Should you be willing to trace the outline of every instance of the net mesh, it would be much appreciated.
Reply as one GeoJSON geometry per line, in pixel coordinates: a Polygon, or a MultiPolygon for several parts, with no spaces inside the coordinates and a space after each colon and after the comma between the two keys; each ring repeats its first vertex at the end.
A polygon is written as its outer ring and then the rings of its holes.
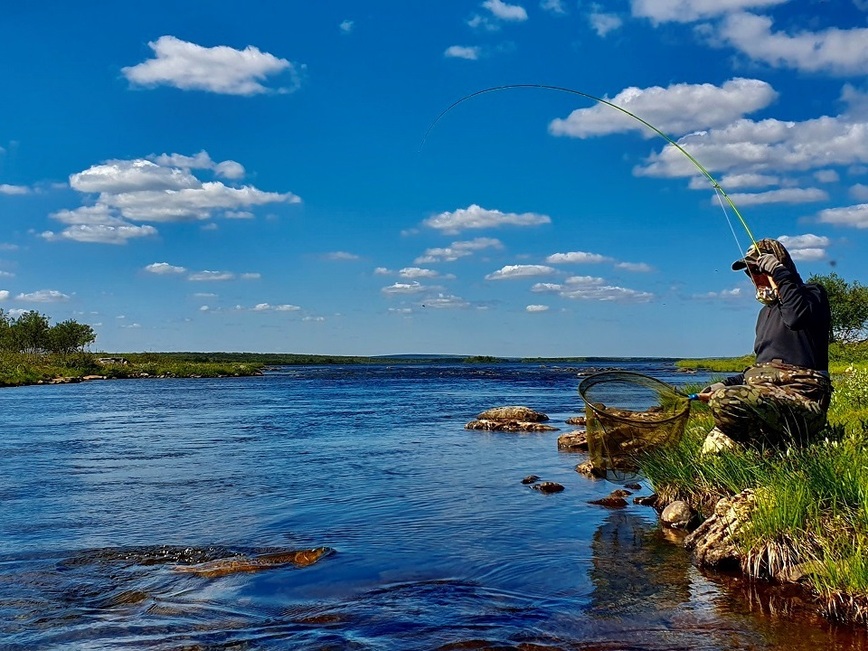
{"type": "Polygon", "coordinates": [[[620,480],[638,472],[637,459],[639,454],[651,448],[676,442],[683,434],[689,415],[689,399],[671,386],[654,378],[639,373],[624,371],[605,371],[588,376],[579,384],[579,392],[586,406],[586,430],[590,462],[595,473],[620,480]]]}

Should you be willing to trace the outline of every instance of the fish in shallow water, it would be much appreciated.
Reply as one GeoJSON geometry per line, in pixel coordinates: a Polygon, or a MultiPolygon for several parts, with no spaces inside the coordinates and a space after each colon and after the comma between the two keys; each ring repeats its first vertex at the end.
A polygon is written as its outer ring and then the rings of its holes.
{"type": "Polygon", "coordinates": [[[321,558],[332,553],[333,549],[326,547],[270,553],[247,557],[240,556],[224,558],[193,565],[181,565],[173,567],[175,571],[195,574],[209,578],[213,578],[241,572],[253,572],[271,568],[292,565],[298,567],[304,567],[314,564],[321,558]]]}

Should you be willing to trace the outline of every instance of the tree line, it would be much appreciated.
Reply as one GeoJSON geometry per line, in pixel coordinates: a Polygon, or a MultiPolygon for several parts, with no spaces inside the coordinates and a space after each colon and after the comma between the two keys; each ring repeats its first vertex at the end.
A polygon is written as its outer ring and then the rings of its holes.
{"type": "Polygon", "coordinates": [[[834,273],[826,275],[811,275],[807,282],[821,284],[825,289],[828,295],[831,311],[831,323],[830,342],[849,343],[855,343],[865,341],[868,330],[868,288],[857,281],[849,282],[834,273]]]}
{"type": "Polygon", "coordinates": [[[24,312],[16,318],[0,309],[0,351],[35,354],[70,354],[83,351],[95,341],[96,335],[91,326],[70,319],[51,326],[48,317],[36,311],[24,312]]]}

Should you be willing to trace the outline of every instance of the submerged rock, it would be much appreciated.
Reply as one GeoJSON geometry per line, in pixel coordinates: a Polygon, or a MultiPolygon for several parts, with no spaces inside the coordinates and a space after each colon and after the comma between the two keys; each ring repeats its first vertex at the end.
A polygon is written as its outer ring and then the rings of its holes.
{"type": "Polygon", "coordinates": [[[476,419],[481,420],[510,421],[537,422],[549,421],[549,419],[547,415],[524,406],[506,406],[489,409],[479,414],[476,419]]]}
{"type": "Polygon", "coordinates": [[[532,474],[527,476],[521,480],[522,485],[523,484],[532,484],[535,482],[539,481],[540,477],[532,474]]]}
{"type": "Polygon", "coordinates": [[[625,497],[630,495],[630,492],[622,489],[616,489],[607,496],[603,498],[589,501],[588,504],[600,505],[609,508],[625,508],[628,504],[625,497]]]}
{"type": "Polygon", "coordinates": [[[532,488],[546,494],[561,492],[565,489],[564,486],[556,482],[546,481],[533,485],[532,488]]]}
{"type": "Polygon", "coordinates": [[[209,578],[213,578],[241,572],[253,572],[265,569],[290,565],[298,567],[305,567],[313,564],[325,556],[333,552],[332,548],[324,547],[319,548],[262,554],[250,557],[240,556],[218,559],[194,565],[180,565],[173,568],[176,572],[192,573],[209,578]]]}

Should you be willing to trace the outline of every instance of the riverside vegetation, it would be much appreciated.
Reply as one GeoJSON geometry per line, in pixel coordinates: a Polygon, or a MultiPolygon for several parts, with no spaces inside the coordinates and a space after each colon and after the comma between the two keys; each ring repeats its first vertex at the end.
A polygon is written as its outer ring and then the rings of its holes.
{"type": "MultiPolygon", "coordinates": [[[[818,597],[823,614],[833,620],[868,625],[868,342],[832,343],[829,362],[834,389],[826,428],[807,440],[795,440],[786,450],[775,452],[738,448],[711,455],[699,454],[706,434],[714,424],[708,406],[695,401],[684,437],[672,448],[655,450],[642,459],[640,466],[663,503],[684,499],[702,518],[710,515],[717,500],[752,488],[756,497],[756,509],[736,538],[743,573],[751,578],[772,579],[795,569],[800,581],[818,597]]],[[[681,368],[703,368],[722,375],[739,372],[752,362],[751,356],[735,359],[684,360],[677,362],[681,368]]],[[[701,390],[700,386],[686,386],[686,393],[701,390]]]]}

